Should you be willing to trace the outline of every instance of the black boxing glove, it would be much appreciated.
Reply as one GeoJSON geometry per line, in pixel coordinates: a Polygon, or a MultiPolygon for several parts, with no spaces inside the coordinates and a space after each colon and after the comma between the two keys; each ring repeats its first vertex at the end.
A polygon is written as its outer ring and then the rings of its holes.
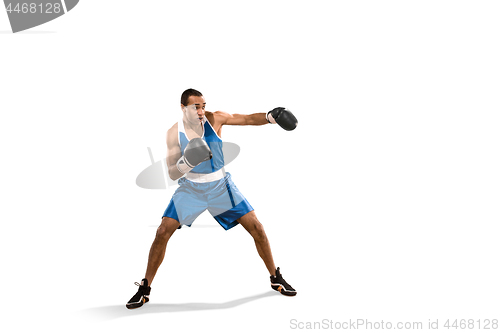
{"type": "Polygon", "coordinates": [[[212,158],[212,153],[206,141],[200,138],[195,138],[189,141],[185,149],[184,154],[176,163],[177,168],[180,172],[184,174],[190,171],[199,164],[212,158]]]}
{"type": "Polygon", "coordinates": [[[283,107],[277,107],[270,111],[266,114],[266,118],[269,123],[276,124],[280,125],[284,130],[290,131],[295,129],[298,123],[297,119],[292,113],[292,112],[283,107]]]}

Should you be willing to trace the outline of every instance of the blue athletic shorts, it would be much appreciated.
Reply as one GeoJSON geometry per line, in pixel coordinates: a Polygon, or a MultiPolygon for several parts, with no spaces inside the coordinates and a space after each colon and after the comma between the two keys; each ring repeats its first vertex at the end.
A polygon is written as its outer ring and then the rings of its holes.
{"type": "Polygon", "coordinates": [[[176,220],[182,225],[190,226],[197,217],[207,209],[217,222],[227,231],[238,224],[236,220],[249,212],[254,210],[232,181],[230,173],[226,173],[225,177],[216,181],[204,183],[198,183],[190,181],[183,177],[178,181],[179,187],[175,192],[163,216],[172,218],[176,220]]]}

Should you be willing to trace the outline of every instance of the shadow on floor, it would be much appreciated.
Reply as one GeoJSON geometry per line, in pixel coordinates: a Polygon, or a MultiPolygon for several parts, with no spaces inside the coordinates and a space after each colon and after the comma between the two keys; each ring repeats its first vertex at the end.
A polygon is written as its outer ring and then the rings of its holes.
{"type": "Polygon", "coordinates": [[[97,320],[109,320],[126,317],[155,313],[164,313],[190,311],[212,310],[232,308],[246,303],[267,297],[276,296],[280,294],[272,290],[267,292],[230,301],[221,303],[190,303],[168,304],[162,304],[148,303],[139,309],[130,310],[126,308],[125,304],[99,307],[83,310],[79,313],[97,320]]]}

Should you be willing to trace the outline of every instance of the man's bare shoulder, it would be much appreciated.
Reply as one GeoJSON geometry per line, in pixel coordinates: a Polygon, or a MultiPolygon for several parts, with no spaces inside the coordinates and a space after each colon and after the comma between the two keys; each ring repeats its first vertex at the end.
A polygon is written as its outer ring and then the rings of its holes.
{"type": "Polygon", "coordinates": [[[175,123],[167,132],[167,146],[170,142],[170,144],[174,144],[177,142],[178,124],[179,123],[175,123]]]}
{"type": "Polygon", "coordinates": [[[178,129],[178,124],[177,122],[173,124],[171,128],[167,131],[167,134],[173,132],[175,132],[176,133],[178,129]]]}
{"type": "Polygon", "coordinates": [[[209,112],[205,111],[205,115],[212,126],[218,135],[221,136],[221,129],[223,125],[227,124],[228,119],[232,116],[231,115],[225,112],[221,111],[209,112]]]}
{"type": "Polygon", "coordinates": [[[205,115],[209,121],[212,125],[220,125],[225,124],[227,120],[227,119],[232,116],[226,112],[222,111],[214,111],[216,112],[205,111],[205,115]]]}
{"type": "Polygon", "coordinates": [[[232,116],[228,113],[223,111],[216,111],[212,113],[216,116],[214,117],[222,118],[226,118],[232,116]]]}

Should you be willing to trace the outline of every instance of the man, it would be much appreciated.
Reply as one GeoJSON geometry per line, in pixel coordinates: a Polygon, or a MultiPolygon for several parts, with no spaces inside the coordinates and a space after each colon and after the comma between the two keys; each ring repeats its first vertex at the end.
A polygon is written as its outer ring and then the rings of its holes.
{"type": "Polygon", "coordinates": [[[164,257],[167,244],[173,233],[183,225],[190,226],[196,218],[206,209],[226,231],[240,223],[254,239],[257,250],[270,274],[272,288],[287,296],[295,296],[296,292],[283,278],[279,269],[275,265],[267,236],[252,207],[231,180],[231,174],[224,172],[224,160],[222,149],[221,131],[223,125],[263,125],[269,123],[279,124],[285,130],[293,130],[298,122],[291,112],[283,108],[276,108],[266,113],[257,113],[248,115],[230,114],[221,111],[211,112],[205,110],[206,100],[198,90],[188,89],[181,95],[182,120],[172,126],[167,133],[167,164],[169,176],[174,180],[179,179],[179,185],[163,215],[161,224],[158,228],[155,239],[151,247],[145,277],[140,284],[136,282],[139,287],[138,291],[127,303],[127,308],[134,309],[140,307],[149,300],[152,281],[164,257]]]}

